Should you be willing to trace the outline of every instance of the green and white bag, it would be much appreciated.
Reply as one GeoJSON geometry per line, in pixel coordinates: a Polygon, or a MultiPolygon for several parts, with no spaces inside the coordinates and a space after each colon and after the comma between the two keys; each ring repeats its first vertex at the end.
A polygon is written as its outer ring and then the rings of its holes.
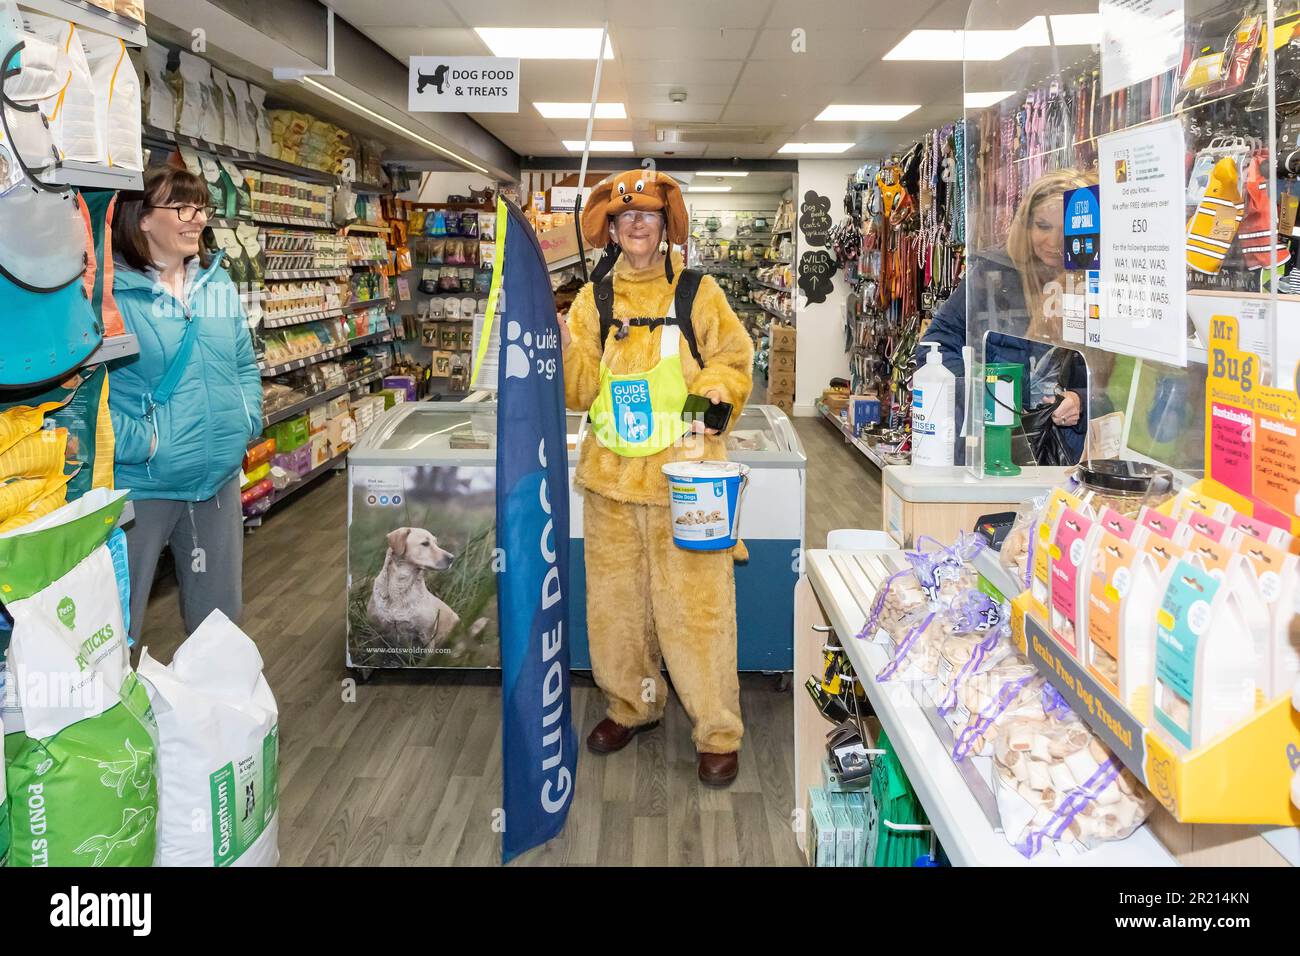
{"type": "Polygon", "coordinates": [[[220,611],[216,609],[177,650],[170,665],[164,666],[142,651],[138,673],[149,688],[159,732],[160,811],[155,866],[274,866],[278,861],[278,707],[262,672],[263,661],[254,642],[220,611]]]}
{"type": "Polygon", "coordinates": [[[126,492],[94,489],[77,501],[0,538],[0,597],[14,620],[5,687],[5,750],[11,831],[10,866],[149,866],[153,861],[158,807],[155,728],[146,690],[129,667],[123,612],[107,540],[122,510],[126,492]]]}

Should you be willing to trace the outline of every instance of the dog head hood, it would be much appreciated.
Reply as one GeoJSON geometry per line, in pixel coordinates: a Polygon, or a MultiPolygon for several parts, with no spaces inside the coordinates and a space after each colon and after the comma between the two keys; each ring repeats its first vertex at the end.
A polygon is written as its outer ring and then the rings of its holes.
{"type": "MultiPolygon", "coordinates": [[[[675,245],[685,245],[689,234],[688,217],[680,186],[671,176],[653,169],[634,169],[619,174],[606,180],[594,187],[583,209],[581,226],[584,239],[592,247],[605,246],[606,257],[597,267],[593,280],[607,274],[621,250],[609,235],[608,224],[611,217],[630,210],[660,212],[664,215],[668,243],[675,245]]],[[[671,278],[670,256],[664,265],[671,278]]]]}

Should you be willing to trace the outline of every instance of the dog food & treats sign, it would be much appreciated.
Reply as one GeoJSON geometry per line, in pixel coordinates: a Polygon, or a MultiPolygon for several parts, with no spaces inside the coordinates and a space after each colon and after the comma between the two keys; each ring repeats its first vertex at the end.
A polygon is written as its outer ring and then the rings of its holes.
{"type": "Polygon", "coordinates": [[[518,112],[520,61],[516,58],[415,56],[409,59],[408,110],[412,112],[518,112]]]}

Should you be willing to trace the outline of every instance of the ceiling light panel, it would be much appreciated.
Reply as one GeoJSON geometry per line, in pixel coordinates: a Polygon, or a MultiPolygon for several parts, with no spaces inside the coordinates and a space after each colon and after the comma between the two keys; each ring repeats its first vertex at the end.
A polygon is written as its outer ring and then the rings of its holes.
{"type": "MultiPolygon", "coordinates": [[[[592,140],[590,144],[591,152],[633,152],[633,143],[629,140],[592,140]]],[[[585,140],[564,140],[563,145],[568,151],[581,153],[584,149],[585,140]]]]}
{"type": "Polygon", "coordinates": [[[845,152],[852,148],[855,144],[851,142],[824,143],[806,142],[787,142],[777,152],[784,154],[798,153],[807,154],[836,154],[845,152]]]}
{"type": "MultiPolygon", "coordinates": [[[[602,33],[601,28],[496,28],[478,27],[474,30],[494,56],[524,59],[561,59],[596,60],[598,55],[602,33]]],[[[604,52],[604,59],[614,59],[612,40],[607,39],[604,52]]]]}
{"type": "MultiPolygon", "coordinates": [[[[535,102],[534,106],[543,117],[550,119],[587,119],[590,114],[590,102],[535,102]]],[[[626,106],[622,103],[597,103],[595,113],[595,119],[627,119],[626,106]]]]}
{"type": "Polygon", "coordinates": [[[815,119],[824,122],[834,121],[849,122],[890,122],[899,120],[920,108],[920,104],[904,105],[866,105],[833,104],[826,107],[815,119]]]}

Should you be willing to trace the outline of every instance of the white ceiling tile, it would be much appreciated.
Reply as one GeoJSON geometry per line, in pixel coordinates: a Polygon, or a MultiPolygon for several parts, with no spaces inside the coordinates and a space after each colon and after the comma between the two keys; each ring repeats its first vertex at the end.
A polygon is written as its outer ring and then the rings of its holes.
{"type": "Polygon", "coordinates": [[[600,27],[605,14],[605,4],[600,0],[549,0],[545,3],[529,4],[513,0],[446,0],[468,27],[548,27],[553,28],[576,27],[600,27]]]}
{"type": "Polygon", "coordinates": [[[723,108],[721,104],[671,103],[665,99],[661,101],[651,100],[633,101],[628,103],[629,113],[633,119],[661,123],[682,122],[686,123],[705,122],[719,122],[723,108]]]}
{"type": "Polygon", "coordinates": [[[811,31],[868,28],[885,33],[896,30],[905,33],[935,0],[926,0],[910,5],[899,4],[896,0],[817,0],[811,3],[806,0],[775,0],[765,25],[770,28],[788,31],[796,27],[811,31]]]}
{"type": "Polygon", "coordinates": [[[772,0],[679,0],[609,0],[609,14],[612,24],[618,24],[620,28],[655,28],[667,23],[679,23],[703,29],[721,27],[753,28],[762,22],[772,0]]]}
{"type": "Polygon", "coordinates": [[[878,59],[895,46],[902,34],[895,35],[892,31],[882,30],[877,26],[851,26],[846,24],[837,30],[808,30],[800,45],[804,52],[795,52],[790,30],[766,29],[761,31],[752,59],[771,60],[787,60],[792,68],[799,69],[805,60],[817,60],[827,58],[849,60],[863,66],[878,59]]]}
{"type": "Polygon", "coordinates": [[[452,27],[461,26],[459,19],[444,0],[385,0],[381,4],[371,0],[330,0],[328,5],[341,17],[354,26],[435,27],[452,27]]]}
{"type": "MultiPolygon", "coordinates": [[[[733,83],[719,84],[707,84],[693,83],[689,85],[681,84],[688,92],[687,105],[724,105],[730,97],[733,87],[733,83]]],[[[627,84],[627,94],[630,101],[652,101],[658,103],[670,103],[669,93],[679,85],[671,82],[654,83],[633,82],[627,84]]]]}
{"type": "Polygon", "coordinates": [[[701,59],[742,60],[748,56],[758,31],[738,28],[716,29],[703,28],[693,23],[688,27],[666,27],[635,29],[619,29],[616,34],[618,56],[625,60],[701,59]]]}
{"type": "Polygon", "coordinates": [[[640,83],[655,83],[689,87],[693,84],[722,85],[735,83],[744,62],[740,60],[679,59],[675,60],[639,60],[626,62],[626,76],[640,83]]]}

